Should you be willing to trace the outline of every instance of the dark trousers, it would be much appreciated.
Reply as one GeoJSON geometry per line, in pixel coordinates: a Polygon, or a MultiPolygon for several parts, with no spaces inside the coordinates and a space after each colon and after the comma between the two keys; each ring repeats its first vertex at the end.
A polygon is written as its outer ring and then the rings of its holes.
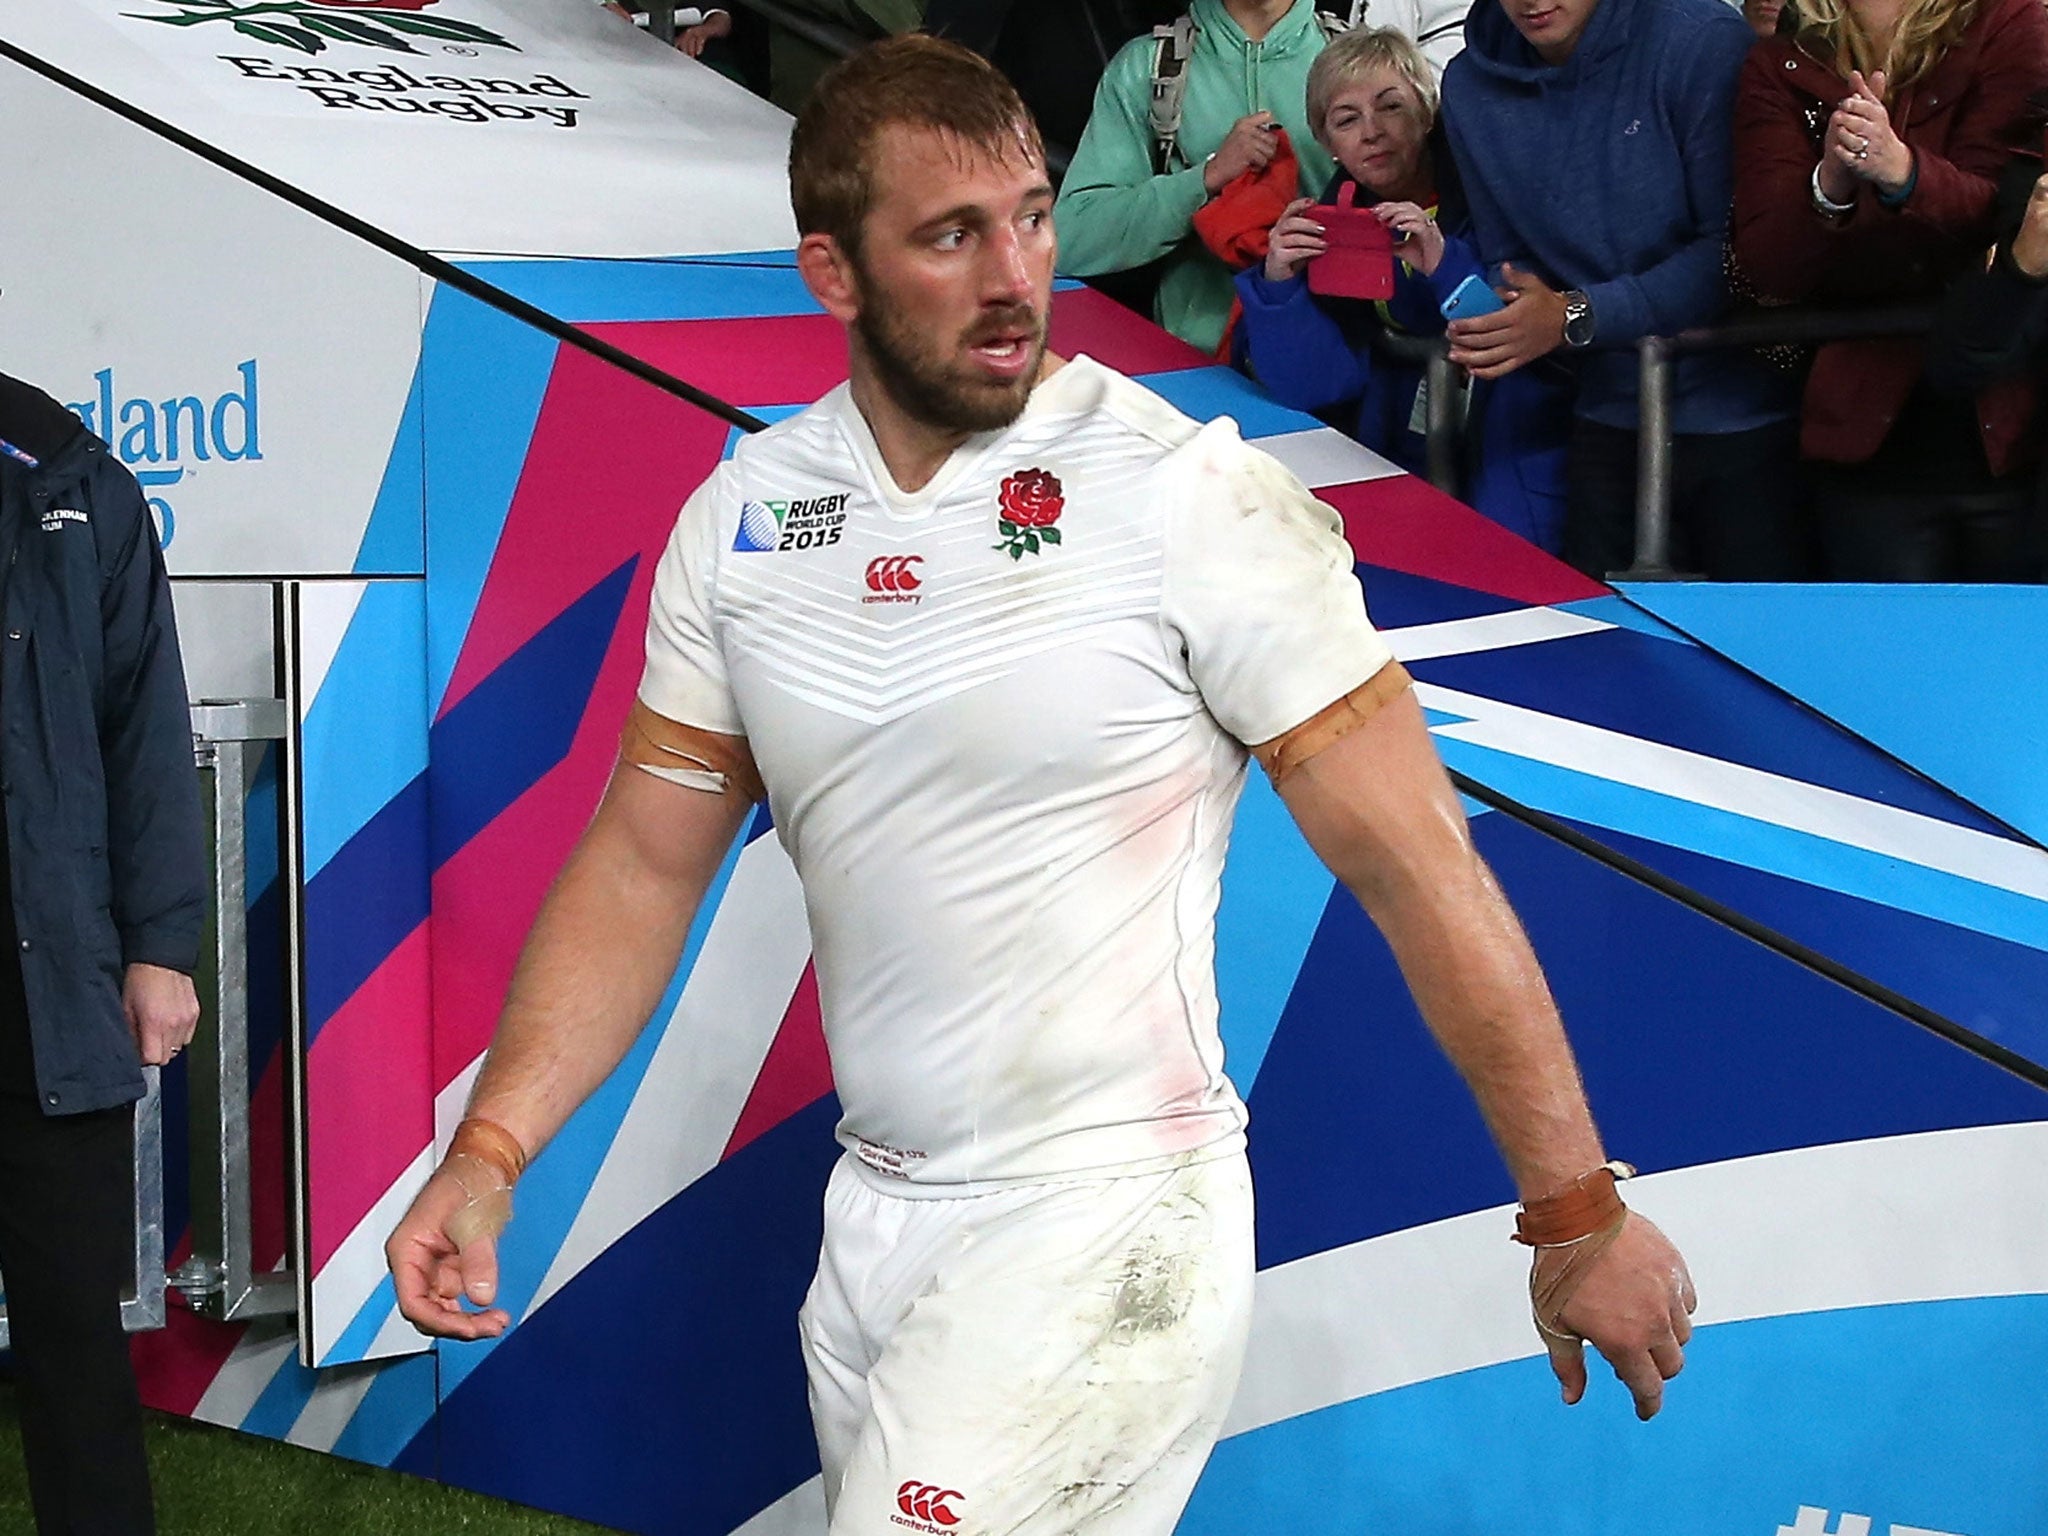
{"type": "MultiPolygon", "coordinates": [[[[40,1536],[148,1536],[155,1528],[139,1398],[119,1309],[122,1293],[132,1283],[134,1219],[132,1110],[120,1108],[72,1116],[47,1117],[20,1083],[0,1084],[0,1260],[31,1499],[40,1536]]],[[[0,1030],[22,1027],[18,1019],[0,1019],[0,1030]]]]}
{"type": "Polygon", "coordinates": [[[2021,475],[2002,488],[1947,492],[1901,492],[1886,489],[1860,467],[1815,463],[1809,468],[1827,572],[1831,579],[1858,582],[1968,582],[2035,583],[2048,579],[2048,536],[2042,511],[2021,475]]]}
{"type": "MultiPolygon", "coordinates": [[[[1788,581],[1809,579],[1813,572],[1810,527],[1798,455],[1798,423],[1786,421],[1735,433],[1676,436],[1673,441],[1672,566],[1727,581],[1788,581]]],[[[1602,581],[1634,562],[1637,455],[1637,433],[1581,419],[1575,421],[1568,451],[1564,559],[1584,573],[1602,581]]]]}

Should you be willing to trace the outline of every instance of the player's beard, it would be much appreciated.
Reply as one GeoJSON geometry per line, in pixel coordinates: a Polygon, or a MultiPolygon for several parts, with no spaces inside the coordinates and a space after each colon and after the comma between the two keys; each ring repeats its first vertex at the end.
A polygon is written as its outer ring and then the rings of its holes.
{"type": "Polygon", "coordinates": [[[960,339],[954,352],[943,353],[879,284],[862,280],[862,304],[853,326],[882,388],[907,415],[939,431],[969,433],[999,430],[1015,420],[1028,401],[1047,342],[1046,319],[1028,304],[1007,305],[984,313],[960,339]],[[1030,331],[1028,365],[1015,380],[996,381],[975,373],[958,352],[994,336],[1022,330],[1030,331]]]}

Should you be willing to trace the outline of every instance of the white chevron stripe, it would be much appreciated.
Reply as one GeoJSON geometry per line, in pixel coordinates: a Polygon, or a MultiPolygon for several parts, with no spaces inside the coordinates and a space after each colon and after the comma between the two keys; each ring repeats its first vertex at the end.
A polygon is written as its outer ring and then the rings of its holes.
{"type": "Polygon", "coordinates": [[[1839,791],[1613,731],[1435,685],[1417,683],[1417,697],[1427,708],[1467,718],[1435,729],[1437,736],[1484,746],[1607,781],[1621,783],[1804,833],[2048,902],[2048,854],[2010,840],[1839,791]]]}
{"type": "Polygon", "coordinates": [[[316,581],[301,584],[299,601],[300,629],[299,639],[300,691],[303,712],[309,715],[368,587],[367,581],[316,581]]]}
{"type": "MultiPolygon", "coordinates": [[[[929,704],[1014,673],[1031,659],[1071,645],[1084,628],[1123,619],[1147,619],[1156,611],[1156,599],[1145,593],[1120,610],[1107,609],[1089,614],[1084,622],[1051,615],[1045,622],[1009,632],[1002,645],[984,644],[965,649],[947,665],[924,668],[927,674],[868,688],[834,687],[828,677],[808,675],[796,668],[779,668],[769,681],[789,694],[844,717],[870,724],[883,724],[929,704]]],[[[735,648],[756,649],[741,639],[735,648]]]]}
{"type": "MultiPolygon", "coordinates": [[[[333,1348],[388,1273],[384,1252],[385,1241],[431,1173],[435,1162],[433,1149],[424,1147],[332,1254],[313,1280],[313,1358],[317,1365],[327,1365],[333,1348]]],[[[380,1354],[375,1340],[361,1358],[422,1353],[430,1342],[409,1328],[399,1335],[379,1338],[386,1345],[380,1354]]]]}
{"type": "Polygon", "coordinates": [[[335,1366],[321,1371],[309,1399],[285,1437],[288,1443],[324,1453],[332,1450],[378,1377],[379,1366],[368,1364],[335,1366]]]}
{"type": "MultiPolygon", "coordinates": [[[[2048,1292],[2048,1121],[1832,1144],[1645,1176],[1627,1185],[1630,1204],[1659,1223],[1686,1255],[1699,1291],[1701,1324],[1914,1301],[2048,1292]]],[[[1528,1313],[1525,1252],[1509,1242],[1513,1207],[1499,1207],[1310,1256],[1259,1274],[1247,1368],[1224,1433],[1234,1435],[1363,1396],[1541,1353],[1528,1313]]]]}
{"type": "Polygon", "coordinates": [[[763,836],[743,850],[685,987],[598,1174],[526,1313],[531,1316],[591,1261],[669,1199],[716,1166],[742,1111],[809,959],[809,934],[796,873],[775,837],[763,836]]]}
{"type": "Polygon", "coordinates": [[[1552,608],[1537,607],[1384,631],[1384,635],[1398,660],[1408,662],[1520,646],[1610,629],[1616,627],[1603,621],[1552,608]]]}
{"type": "Polygon", "coordinates": [[[1017,623],[1058,618],[1061,623],[1083,623],[1106,603],[1119,607],[1141,596],[1156,604],[1159,593],[1159,560],[1130,561],[1085,591],[1050,585],[955,596],[935,593],[945,603],[935,612],[922,612],[916,628],[870,629],[866,620],[858,632],[845,622],[859,600],[849,591],[814,618],[805,609],[810,604],[785,604],[769,591],[757,603],[774,614],[774,625],[759,630],[795,657],[830,659],[848,676],[863,676],[902,667],[906,657],[952,653],[961,634],[976,635],[982,646],[1000,648],[1017,623]]]}
{"type": "Polygon", "coordinates": [[[1272,455],[1286,465],[1306,486],[1316,488],[1405,475],[1399,467],[1335,429],[1324,427],[1246,439],[1251,445],[1272,455]]]}
{"type": "Polygon", "coordinates": [[[261,1319],[250,1324],[219,1371],[208,1385],[193,1413],[193,1418],[237,1429],[242,1425],[280,1369],[286,1368],[296,1360],[297,1338],[295,1322],[287,1319],[261,1319]]]}
{"type": "Polygon", "coordinates": [[[730,1536],[826,1536],[827,1528],[826,1508],[821,1476],[815,1476],[760,1512],[734,1531],[730,1536]]]}

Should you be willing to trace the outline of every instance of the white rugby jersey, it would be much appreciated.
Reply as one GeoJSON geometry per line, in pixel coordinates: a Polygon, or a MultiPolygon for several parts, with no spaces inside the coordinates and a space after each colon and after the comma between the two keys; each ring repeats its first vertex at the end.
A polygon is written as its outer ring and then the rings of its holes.
{"type": "Polygon", "coordinates": [[[969,438],[917,494],[899,491],[846,387],[741,444],[685,505],[656,576],[640,700],[669,720],[747,738],[805,895],[845,1146],[895,1190],[941,1194],[1084,1173],[1141,1171],[1241,1144],[1246,1110],[1224,1074],[1212,956],[1220,874],[1248,754],[1371,678],[1392,656],[1369,622],[1337,515],[1225,420],[1202,427],[1130,379],[1079,356],[1040,385],[1009,428],[969,438]]]}

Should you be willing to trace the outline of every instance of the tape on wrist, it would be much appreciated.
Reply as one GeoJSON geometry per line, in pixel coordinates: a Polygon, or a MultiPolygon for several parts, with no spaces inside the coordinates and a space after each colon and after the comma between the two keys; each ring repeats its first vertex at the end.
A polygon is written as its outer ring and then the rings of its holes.
{"type": "Polygon", "coordinates": [[[1581,1336],[1561,1326],[1560,1317],[1595,1261],[1619,1237],[1629,1213],[1616,1188],[1618,1180],[1634,1176],[1635,1167],[1617,1159],[1582,1175],[1563,1191],[1525,1204],[1518,1216],[1513,1240],[1534,1248],[1529,1283],[1533,1316],[1540,1333],[1550,1340],[1576,1342],[1581,1336]]]}
{"type": "Polygon", "coordinates": [[[504,1185],[508,1187],[517,1182],[527,1164],[527,1154],[518,1139],[494,1121],[470,1116],[459,1123],[450,1143],[449,1156],[466,1155],[491,1165],[501,1173],[504,1185]]]}
{"type": "Polygon", "coordinates": [[[459,1250],[482,1238],[496,1238],[510,1222],[513,1212],[510,1186],[498,1164],[465,1152],[453,1152],[443,1162],[441,1171],[453,1178],[468,1199],[452,1214],[443,1226],[446,1234],[459,1250]]]}
{"type": "Polygon", "coordinates": [[[1614,1159],[1579,1177],[1562,1191],[1524,1204],[1517,1216],[1517,1228],[1512,1240],[1534,1247],[1551,1247],[1577,1242],[1602,1229],[1622,1216],[1627,1210],[1618,1193],[1617,1181],[1635,1176],[1634,1166],[1614,1159]]]}

